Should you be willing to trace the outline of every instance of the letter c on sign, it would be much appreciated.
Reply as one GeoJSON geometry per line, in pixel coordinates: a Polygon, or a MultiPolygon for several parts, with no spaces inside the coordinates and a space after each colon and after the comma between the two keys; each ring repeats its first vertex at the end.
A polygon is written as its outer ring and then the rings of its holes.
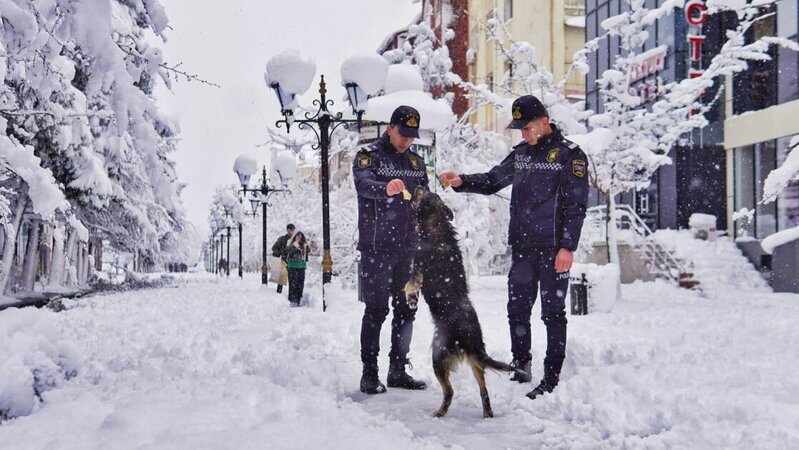
{"type": "Polygon", "coordinates": [[[686,20],[690,25],[699,26],[703,25],[707,19],[707,13],[706,15],[707,8],[704,3],[700,0],[690,0],[685,6],[685,14],[686,20]]]}

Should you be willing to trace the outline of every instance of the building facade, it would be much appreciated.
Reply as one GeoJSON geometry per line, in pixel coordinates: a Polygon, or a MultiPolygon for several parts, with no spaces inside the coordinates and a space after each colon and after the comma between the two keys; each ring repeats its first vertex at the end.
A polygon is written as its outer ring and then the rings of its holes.
{"type": "MultiPolygon", "coordinates": [[[[782,165],[788,153],[788,144],[793,136],[799,135],[799,60],[797,52],[780,47],[771,49],[772,61],[751,62],[748,70],[735,76],[729,85],[727,107],[730,114],[724,125],[724,142],[727,155],[727,170],[729,182],[727,186],[727,217],[731,221],[733,212],[746,208],[755,212],[752,221],[737,223],[733,232],[736,237],[752,237],[759,240],[771,234],[799,225],[799,183],[794,183],[773,202],[766,204],[758,204],[762,198],[764,182],[770,171],[782,165]]],[[[781,0],[777,6],[776,14],[758,23],[752,32],[752,40],[764,35],[776,35],[797,42],[797,25],[799,21],[799,10],[796,0],[781,0]]]]}
{"type": "MultiPolygon", "coordinates": [[[[653,228],[683,228],[688,226],[688,220],[692,213],[714,214],[718,219],[717,228],[727,230],[724,134],[725,109],[722,102],[717,102],[707,115],[709,125],[687,137],[683,143],[668,151],[673,163],[658,170],[648,188],[638,192],[630,192],[623,195],[618,201],[632,205],[638,214],[653,228]]],[[[719,15],[707,16],[700,20],[687,10],[676,10],[671,14],[660,18],[649,29],[649,37],[642,50],[640,66],[632,68],[628,74],[631,92],[642,97],[645,103],[658,100],[661,85],[680,81],[704,69],[723,44],[726,18],[719,15]],[[701,44],[691,43],[696,37],[703,37],[701,44]]],[[[601,42],[598,50],[589,56],[590,70],[586,78],[586,108],[598,112],[604,111],[596,80],[606,70],[612,68],[615,57],[621,53],[619,37],[611,37],[601,42]]],[[[626,10],[630,7],[625,0],[586,0],[586,40],[605,34],[601,22],[626,10]]],[[[723,81],[717,81],[717,85],[705,93],[705,98],[711,99],[715,97],[723,81]]],[[[650,9],[663,4],[667,0],[648,0],[646,4],[650,9]]],[[[592,204],[604,204],[604,200],[595,191],[592,196],[592,204]]]]}
{"type": "MultiPolygon", "coordinates": [[[[498,18],[509,22],[508,29],[514,40],[529,42],[535,49],[538,63],[550,70],[556,80],[562,79],[568,71],[572,63],[572,56],[585,45],[585,0],[542,0],[533,2],[522,0],[468,0],[469,49],[466,54],[469,81],[476,84],[486,84],[493,92],[504,94],[497,86],[508,69],[507,62],[487,36],[485,24],[496,12],[498,18]]],[[[480,123],[486,129],[501,133],[506,132],[510,140],[510,131],[504,130],[509,118],[499,116],[493,107],[481,107],[471,119],[473,123],[480,123]]],[[[585,78],[577,72],[566,81],[566,95],[578,102],[584,98],[585,78]]]]}

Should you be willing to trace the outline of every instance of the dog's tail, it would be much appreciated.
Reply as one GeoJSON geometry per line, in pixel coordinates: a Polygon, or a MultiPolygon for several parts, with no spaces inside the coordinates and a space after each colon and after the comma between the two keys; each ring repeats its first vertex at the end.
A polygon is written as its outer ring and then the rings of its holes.
{"type": "Polygon", "coordinates": [[[509,364],[499,361],[493,359],[485,353],[480,354],[478,357],[478,361],[486,368],[498,371],[517,373],[521,372],[509,364]]]}

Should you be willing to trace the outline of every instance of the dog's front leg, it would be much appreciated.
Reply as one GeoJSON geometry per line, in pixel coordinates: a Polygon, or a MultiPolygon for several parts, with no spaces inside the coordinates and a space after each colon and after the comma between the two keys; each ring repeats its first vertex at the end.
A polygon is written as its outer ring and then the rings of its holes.
{"type": "Polygon", "coordinates": [[[404,290],[406,297],[406,301],[410,308],[417,309],[418,305],[418,294],[421,288],[423,281],[423,276],[420,264],[414,263],[411,277],[405,285],[404,290]]]}

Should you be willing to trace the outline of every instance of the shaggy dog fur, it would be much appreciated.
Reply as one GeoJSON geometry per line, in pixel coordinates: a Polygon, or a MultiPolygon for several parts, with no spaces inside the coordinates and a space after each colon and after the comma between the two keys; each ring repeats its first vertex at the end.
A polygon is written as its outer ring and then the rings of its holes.
{"type": "Polygon", "coordinates": [[[419,235],[419,241],[414,255],[412,277],[405,287],[408,302],[413,306],[418,302],[419,289],[430,309],[435,328],[432,346],[432,359],[435,375],[442,388],[444,400],[433,416],[440,417],[446,414],[453,398],[453,390],[450,380],[450,373],[462,362],[468,363],[479,386],[484,418],[493,417],[490,401],[485,382],[485,369],[512,372],[516,371],[512,366],[492,359],[486,354],[481,327],[475,309],[469,300],[462,255],[458,244],[457,235],[451,223],[453,213],[439,196],[419,187],[414,196],[419,235]]]}

